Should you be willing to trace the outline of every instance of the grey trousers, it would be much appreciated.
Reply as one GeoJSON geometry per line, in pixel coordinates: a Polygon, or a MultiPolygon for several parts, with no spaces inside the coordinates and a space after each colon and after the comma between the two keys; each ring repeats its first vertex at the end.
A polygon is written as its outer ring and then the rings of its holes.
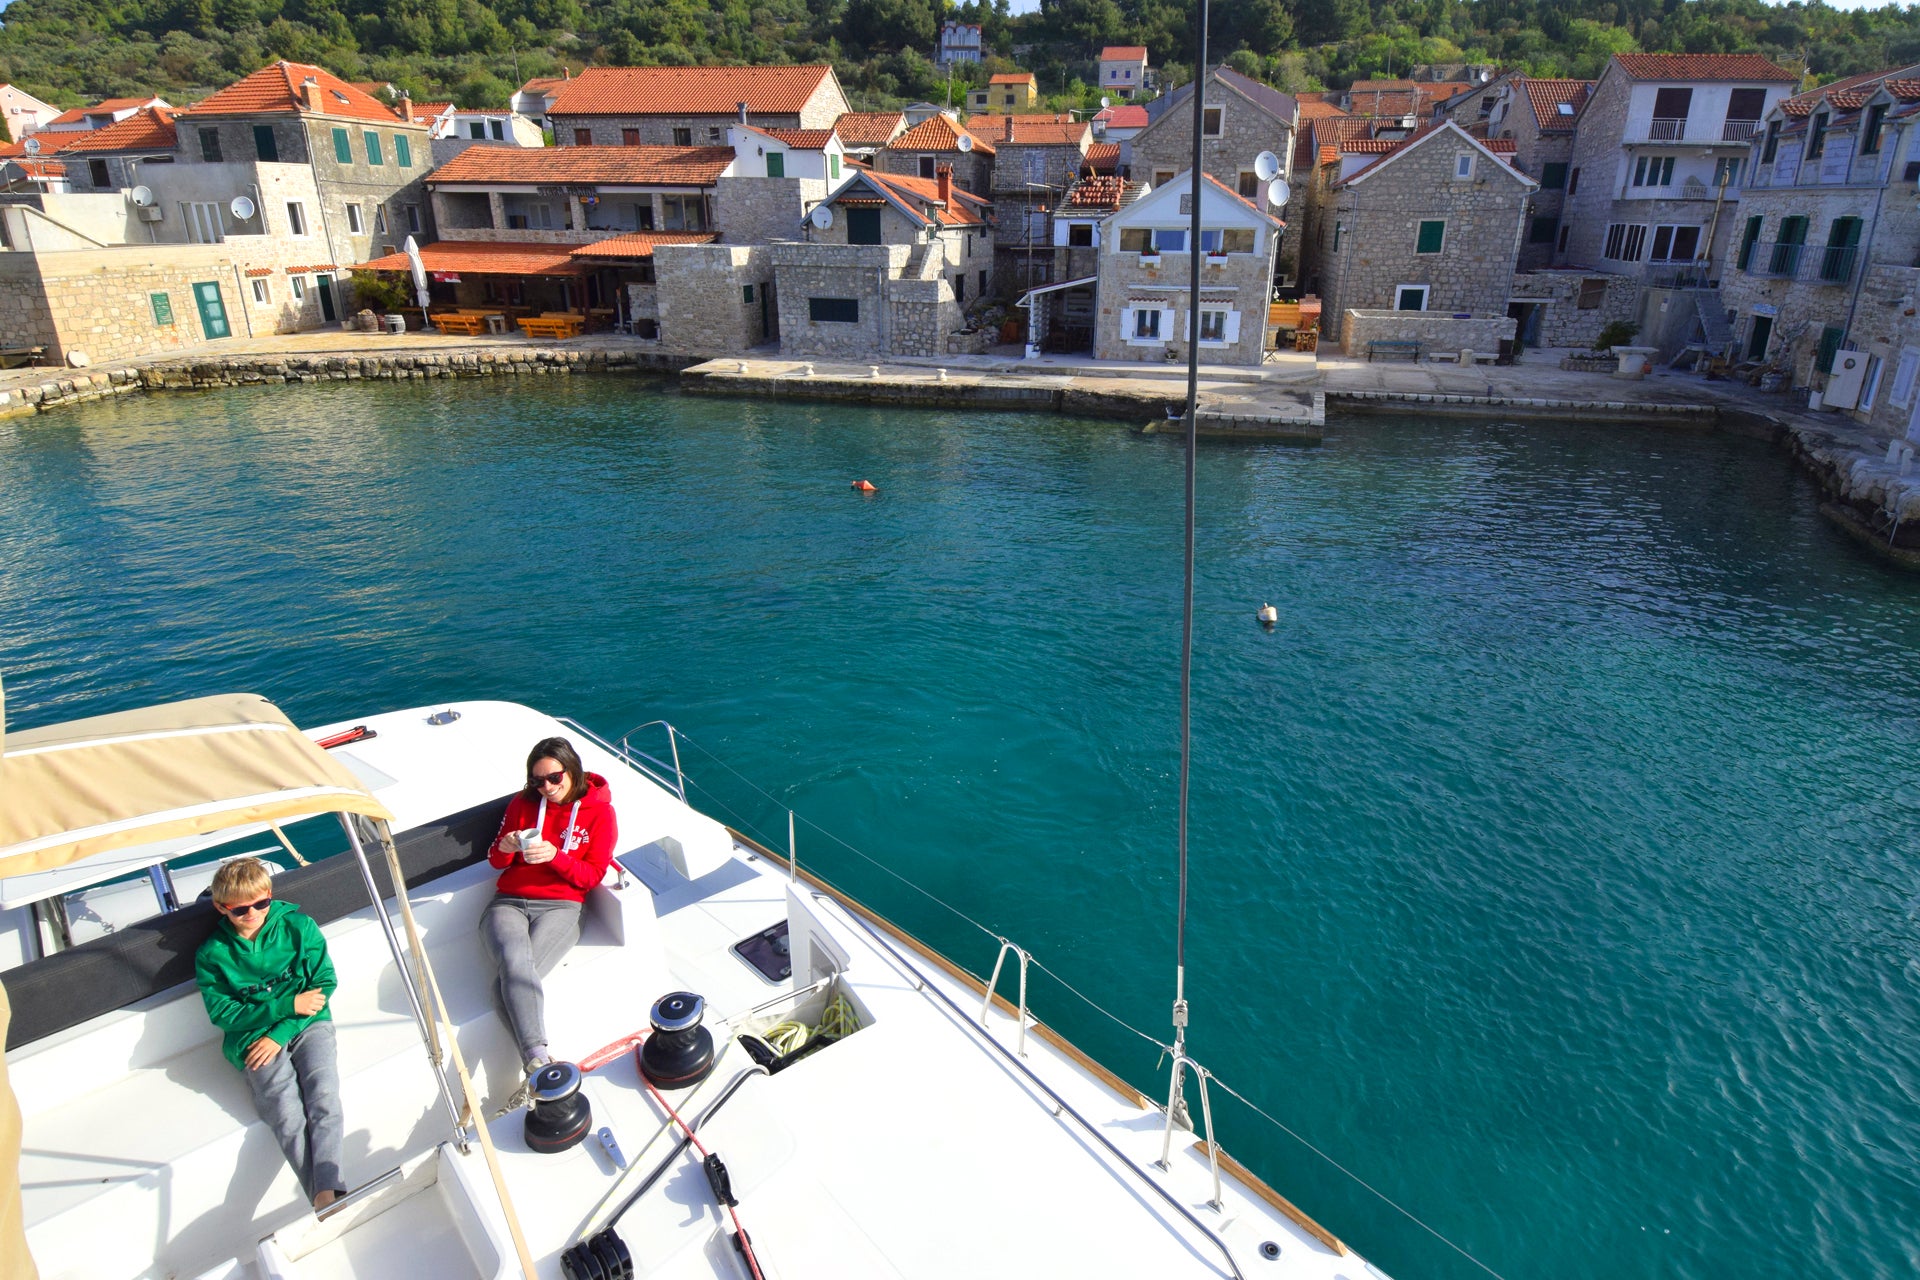
{"type": "Polygon", "coordinates": [[[343,1120],[340,1104],[335,1030],[331,1019],[314,1022],[296,1036],[269,1062],[255,1071],[242,1068],[261,1118],[267,1123],[309,1200],[325,1189],[343,1193],[347,1190],[342,1178],[343,1120]]]}
{"type": "Polygon", "coordinates": [[[495,997],[524,1059],[547,1043],[541,981],[579,940],[581,904],[570,900],[532,899],[497,895],[483,913],[480,932],[483,945],[496,970],[495,997]]]}

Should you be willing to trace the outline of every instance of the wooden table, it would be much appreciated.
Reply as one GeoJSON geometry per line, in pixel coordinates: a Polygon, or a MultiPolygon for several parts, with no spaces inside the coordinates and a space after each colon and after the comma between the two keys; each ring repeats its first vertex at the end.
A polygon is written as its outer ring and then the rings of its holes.
{"type": "Polygon", "coordinates": [[[444,335],[479,336],[487,330],[485,315],[457,313],[443,314],[434,317],[434,326],[444,335]]]}
{"type": "Polygon", "coordinates": [[[549,315],[522,317],[517,322],[524,333],[529,337],[542,338],[565,339],[578,336],[583,328],[584,318],[577,315],[549,315]]]}

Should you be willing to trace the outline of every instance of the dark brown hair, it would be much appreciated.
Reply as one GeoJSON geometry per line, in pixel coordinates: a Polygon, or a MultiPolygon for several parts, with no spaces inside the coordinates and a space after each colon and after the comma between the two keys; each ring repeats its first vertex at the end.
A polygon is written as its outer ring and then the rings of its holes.
{"type": "Polygon", "coordinates": [[[534,747],[528,756],[526,771],[527,776],[526,793],[530,799],[539,800],[541,792],[531,780],[536,762],[544,758],[550,758],[557,762],[568,776],[568,788],[565,801],[578,800],[584,796],[587,786],[584,766],[577,752],[568,739],[556,736],[541,740],[534,747]]]}

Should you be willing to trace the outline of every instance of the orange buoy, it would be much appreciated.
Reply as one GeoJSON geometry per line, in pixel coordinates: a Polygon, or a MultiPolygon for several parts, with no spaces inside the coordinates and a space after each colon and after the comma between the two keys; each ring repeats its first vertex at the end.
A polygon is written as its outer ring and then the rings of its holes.
{"type": "Polygon", "coordinates": [[[862,492],[876,492],[878,488],[869,481],[864,479],[860,479],[853,482],[851,486],[854,490],[862,492]]]}

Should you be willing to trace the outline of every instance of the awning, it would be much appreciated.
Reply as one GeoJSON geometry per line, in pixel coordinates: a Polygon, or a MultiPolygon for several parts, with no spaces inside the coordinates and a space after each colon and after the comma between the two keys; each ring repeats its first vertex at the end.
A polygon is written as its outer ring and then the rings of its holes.
{"type": "Polygon", "coordinates": [[[346,768],[305,736],[283,713],[259,695],[229,693],[8,734],[0,742],[0,877],[48,870],[115,849],[169,838],[345,811],[390,821],[391,814],[346,768]]]}
{"type": "MultiPolygon", "coordinates": [[[[418,247],[425,269],[430,273],[491,275],[576,277],[587,273],[588,268],[570,257],[572,245],[489,242],[438,241],[418,247]]],[[[358,265],[355,269],[372,271],[409,272],[412,267],[405,252],[397,252],[358,265]]]]}
{"type": "Polygon", "coordinates": [[[1037,295],[1095,284],[1098,277],[1086,277],[1035,287],[1025,292],[1015,304],[1017,306],[1031,307],[1031,299],[1037,295]]]}
{"type": "Polygon", "coordinates": [[[717,233],[677,232],[639,232],[616,236],[572,249],[570,255],[575,260],[588,259],[618,262],[651,259],[656,247],[662,245],[695,244],[714,243],[718,238],[717,233]]]}

